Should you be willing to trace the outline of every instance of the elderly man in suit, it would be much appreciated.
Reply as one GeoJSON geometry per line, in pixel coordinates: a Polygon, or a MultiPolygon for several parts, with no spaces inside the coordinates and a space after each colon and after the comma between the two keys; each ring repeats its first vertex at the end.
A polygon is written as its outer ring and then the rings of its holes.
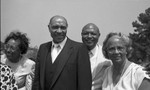
{"type": "Polygon", "coordinates": [[[70,39],[66,36],[68,24],[66,19],[62,16],[56,15],[51,18],[48,26],[50,34],[53,39],[52,41],[45,43],[41,45],[40,46],[37,57],[37,59],[35,71],[35,78],[33,83],[32,90],[91,90],[91,85],[92,81],[91,78],[90,62],[87,49],[83,44],[76,42],[70,39]]]}
{"type": "Polygon", "coordinates": [[[92,90],[100,90],[102,83],[102,79],[103,81],[102,77],[104,72],[107,67],[111,65],[111,62],[104,58],[102,51],[102,46],[98,44],[99,36],[100,38],[100,33],[99,29],[96,25],[92,23],[89,23],[87,24],[83,27],[81,35],[82,35],[82,40],[85,45],[86,45],[89,52],[91,66],[92,78],[92,90]]]}

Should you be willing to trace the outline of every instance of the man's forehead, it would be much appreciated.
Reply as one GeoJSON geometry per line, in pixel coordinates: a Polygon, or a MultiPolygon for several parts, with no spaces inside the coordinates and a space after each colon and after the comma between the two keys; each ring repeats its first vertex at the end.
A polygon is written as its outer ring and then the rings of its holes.
{"type": "Polygon", "coordinates": [[[97,29],[97,27],[93,25],[90,25],[86,27],[89,29],[97,29]]]}
{"type": "Polygon", "coordinates": [[[67,23],[65,19],[60,17],[56,17],[54,18],[53,19],[51,23],[53,24],[54,23],[65,23],[66,24],[67,23]]]}
{"type": "Polygon", "coordinates": [[[52,21],[66,21],[64,17],[60,16],[54,16],[52,19],[52,21]]]}
{"type": "Polygon", "coordinates": [[[88,24],[90,25],[86,25],[83,31],[88,30],[90,30],[99,31],[97,26],[96,26],[92,24],[88,24]]]}
{"type": "Polygon", "coordinates": [[[53,19],[53,21],[61,22],[66,21],[62,18],[57,18],[53,19]]]}

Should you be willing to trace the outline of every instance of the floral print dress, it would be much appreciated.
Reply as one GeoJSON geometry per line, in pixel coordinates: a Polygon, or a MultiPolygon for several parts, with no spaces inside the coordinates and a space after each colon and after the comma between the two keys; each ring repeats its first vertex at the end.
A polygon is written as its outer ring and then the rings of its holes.
{"type": "Polygon", "coordinates": [[[1,70],[0,77],[0,90],[18,90],[18,87],[17,87],[15,78],[13,73],[10,67],[4,64],[0,63],[0,72],[1,70]]]}

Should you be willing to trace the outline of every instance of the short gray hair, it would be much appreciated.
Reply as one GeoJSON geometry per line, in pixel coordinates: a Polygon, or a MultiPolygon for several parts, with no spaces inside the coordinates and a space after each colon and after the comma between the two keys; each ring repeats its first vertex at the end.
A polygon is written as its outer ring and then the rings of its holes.
{"type": "Polygon", "coordinates": [[[106,38],[103,43],[102,51],[104,56],[105,56],[105,58],[109,59],[107,52],[107,49],[108,45],[107,44],[109,39],[113,36],[119,36],[121,38],[125,45],[127,49],[126,48],[127,54],[127,58],[130,58],[131,57],[132,49],[133,51],[132,46],[132,40],[127,36],[119,32],[120,33],[114,32],[110,32],[106,37],[106,38]]]}

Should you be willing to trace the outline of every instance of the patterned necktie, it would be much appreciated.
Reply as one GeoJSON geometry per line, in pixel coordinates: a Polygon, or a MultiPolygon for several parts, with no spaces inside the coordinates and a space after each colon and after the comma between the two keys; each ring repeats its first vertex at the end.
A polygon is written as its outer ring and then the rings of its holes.
{"type": "Polygon", "coordinates": [[[93,57],[93,54],[90,50],[89,52],[89,56],[90,58],[93,57]]]}

